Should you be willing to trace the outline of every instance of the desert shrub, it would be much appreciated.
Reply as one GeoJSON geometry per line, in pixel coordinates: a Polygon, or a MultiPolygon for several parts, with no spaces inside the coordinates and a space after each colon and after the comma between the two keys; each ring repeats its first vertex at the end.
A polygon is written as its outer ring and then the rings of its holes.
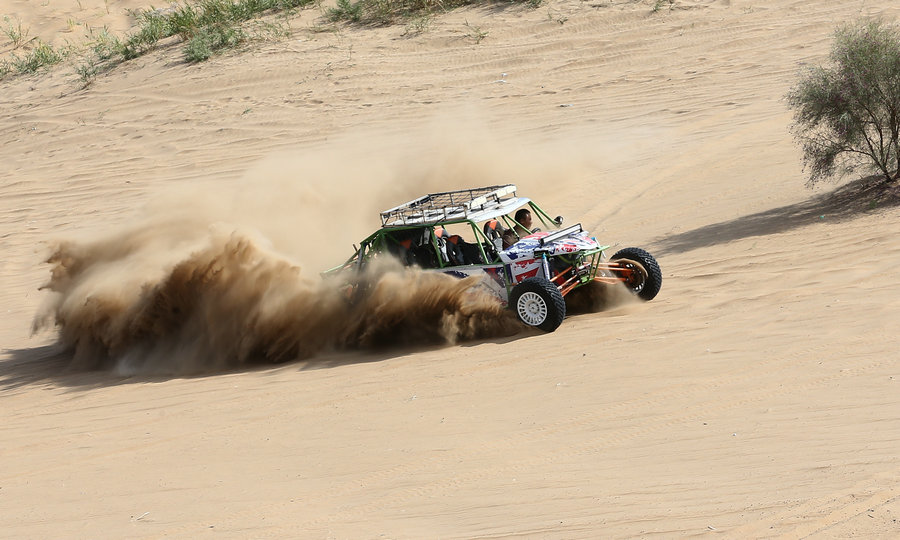
{"type": "Polygon", "coordinates": [[[900,27],[878,19],[863,19],[841,26],[836,32],[827,65],[810,67],[786,96],[789,107],[794,110],[793,134],[802,148],[805,168],[810,172],[808,185],[824,179],[845,176],[855,172],[872,173],[888,182],[894,182],[900,175],[900,27]]]}

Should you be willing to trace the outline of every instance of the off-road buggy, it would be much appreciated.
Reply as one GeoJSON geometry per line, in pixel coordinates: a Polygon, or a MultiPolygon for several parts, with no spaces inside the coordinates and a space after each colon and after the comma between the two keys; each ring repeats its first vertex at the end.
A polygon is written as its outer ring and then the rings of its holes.
{"type": "MultiPolygon", "coordinates": [[[[660,290],[662,277],[657,261],[647,251],[632,247],[619,250],[608,260],[604,253],[610,246],[601,245],[578,224],[562,228],[562,217],[552,218],[530,199],[516,196],[516,186],[512,184],[430,194],[381,212],[382,227],[361,242],[354,255],[342,265],[327,271],[324,275],[362,275],[362,270],[376,258],[389,255],[399,259],[402,264],[445,273],[460,278],[479,276],[481,284],[511,308],[522,322],[548,332],[554,331],[567,315],[565,297],[574,290],[592,282],[611,284],[621,282],[642,300],[652,300],[660,290]],[[516,211],[526,207],[541,227],[529,230],[515,219],[516,211]]],[[[352,287],[359,287],[359,281],[351,276],[345,278],[352,287]]]]}

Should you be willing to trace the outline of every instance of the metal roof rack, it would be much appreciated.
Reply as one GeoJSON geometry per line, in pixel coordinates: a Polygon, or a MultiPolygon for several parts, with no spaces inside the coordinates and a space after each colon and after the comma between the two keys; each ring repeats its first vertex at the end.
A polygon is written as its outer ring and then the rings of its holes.
{"type": "Polygon", "coordinates": [[[502,185],[429,194],[391,209],[381,212],[382,227],[392,227],[410,225],[425,225],[457,219],[470,219],[480,217],[493,210],[502,213],[508,210],[511,202],[518,201],[515,197],[517,187],[512,184],[502,185]]]}

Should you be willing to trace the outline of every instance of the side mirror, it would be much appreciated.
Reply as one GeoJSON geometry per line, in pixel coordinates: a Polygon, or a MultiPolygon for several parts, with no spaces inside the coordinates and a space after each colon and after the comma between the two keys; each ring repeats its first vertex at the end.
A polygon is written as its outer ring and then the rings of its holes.
{"type": "Polygon", "coordinates": [[[554,220],[555,224],[558,226],[562,225],[563,221],[564,221],[562,216],[557,216],[554,220]]]}

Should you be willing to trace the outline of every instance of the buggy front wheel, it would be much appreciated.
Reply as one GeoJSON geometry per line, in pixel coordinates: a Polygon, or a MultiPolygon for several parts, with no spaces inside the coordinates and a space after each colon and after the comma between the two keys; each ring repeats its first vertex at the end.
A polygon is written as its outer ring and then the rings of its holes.
{"type": "Polygon", "coordinates": [[[627,288],[643,300],[648,301],[653,299],[658,293],[661,287],[662,275],[660,268],[655,258],[643,249],[632,247],[621,250],[611,257],[611,262],[619,264],[620,269],[614,269],[613,273],[622,279],[627,288]]]}
{"type": "Polygon", "coordinates": [[[524,280],[515,286],[511,292],[509,305],[520,321],[529,326],[536,327],[546,332],[551,332],[558,328],[565,317],[566,309],[564,298],[556,285],[541,277],[532,277],[524,280]]]}

